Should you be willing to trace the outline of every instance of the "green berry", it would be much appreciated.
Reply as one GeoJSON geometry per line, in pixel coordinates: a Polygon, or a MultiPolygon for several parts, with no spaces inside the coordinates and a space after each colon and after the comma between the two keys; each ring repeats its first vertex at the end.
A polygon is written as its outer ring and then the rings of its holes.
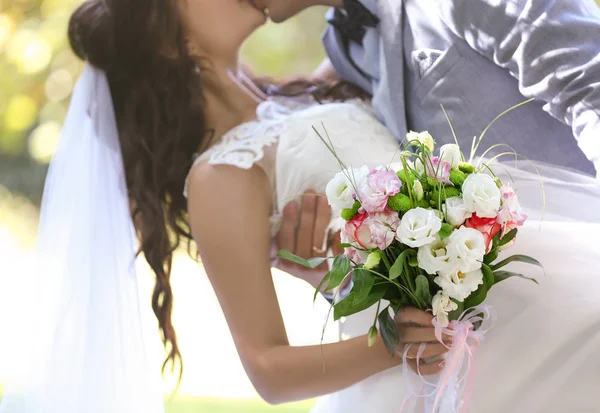
{"type": "Polygon", "coordinates": [[[450,172],[450,176],[449,178],[452,183],[458,187],[462,187],[462,185],[464,182],[466,178],[466,174],[463,172],[457,169],[452,169],[450,172]]]}
{"type": "Polygon", "coordinates": [[[463,162],[459,164],[459,170],[464,173],[466,174],[470,174],[474,172],[475,172],[475,167],[472,165],[468,163],[463,162]]]}
{"type": "Polygon", "coordinates": [[[403,186],[410,185],[412,186],[415,180],[415,175],[411,172],[404,169],[403,169],[397,172],[397,174],[398,178],[402,181],[403,185],[403,186]],[[407,178],[407,174],[408,176],[408,181],[407,178]]]}
{"type": "Polygon", "coordinates": [[[411,201],[409,197],[401,193],[400,193],[388,198],[388,206],[391,210],[398,211],[403,213],[406,212],[412,208],[411,201]]]}
{"type": "Polygon", "coordinates": [[[361,206],[360,202],[359,201],[355,201],[352,207],[353,208],[346,208],[342,210],[341,215],[341,216],[344,220],[349,221],[353,219],[356,215],[361,206]]]}
{"type": "Polygon", "coordinates": [[[424,199],[418,201],[417,206],[426,209],[428,209],[430,206],[429,202],[424,199]]]}

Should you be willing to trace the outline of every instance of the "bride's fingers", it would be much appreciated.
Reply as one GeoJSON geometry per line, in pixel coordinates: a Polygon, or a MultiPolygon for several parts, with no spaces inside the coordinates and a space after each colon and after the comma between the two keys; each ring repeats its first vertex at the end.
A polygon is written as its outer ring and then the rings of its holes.
{"type": "Polygon", "coordinates": [[[318,196],[316,201],[315,220],[312,243],[314,256],[325,256],[327,252],[326,250],[327,246],[327,235],[326,231],[331,219],[331,210],[326,196],[318,196]]]}
{"type": "Polygon", "coordinates": [[[300,207],[296,201],[292,201],[286,205],[283,212],[283,216],[279,232],[276,237],[277,248],[280,250],[287,250],[293,253],[296,251],[296,229],[299,218],[300,211],[300,207]]]}
{"type": "Polygon", "coordinates": [[[432,375],[440,373],[443,370],[445,361],[444,360],[427,363],[423,362],[422,360],[418,362],[418,367],[417,364],[417,360],[407,360],[409,367],[416,373],[423,375],[432,375]]]}
{"type": "Polygon", "coordinates": [[[431,327],[432,326],[433,316],[432,314],[412,307],[405,307],[400,310],[395,316],[395,320],[397,324],[416,324],[424,326],[431,327]]]}
{"type": "Polygon", "coordinates": [[[430,327],[416,327],[402,326],[399,332],[400,342],[407,343],[437,342],[434,328],[430,327]]]}
{"type": "MultiPolygon", "coordinates": [[[[448,352],[448,348],[440,343],[426,343],[425,347],[421,355],[421,359],[425,358],[426,359],[432,357],[439,356],[448,352]]],[[[412,360],[416,359],[418,355],[420,347],[419,343],[410,345],[407,354],[407,359],[412,360]]],[[[405,348],[401,348],[396,353],[397,357],[402,358],[404,354],[405,348]]]]}
{"type": "Polygon", "coordinates": [[[296,241],[296,255],[305,258],[315,257],[315,253],[313,250],[313,237],[316,219],[316,208],[317,198],[314,191],[307,191],[302,198],[296,241]]]}

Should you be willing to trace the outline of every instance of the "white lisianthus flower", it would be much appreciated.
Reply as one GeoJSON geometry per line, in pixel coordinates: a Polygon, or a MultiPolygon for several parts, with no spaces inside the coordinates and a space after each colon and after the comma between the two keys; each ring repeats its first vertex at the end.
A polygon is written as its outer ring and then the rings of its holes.
{"type": "Polygon", "coordinates": [[[452,311],[458,309],[458,305],[447,295],[442,291],[438,291],[436,295],[433,297],[432,302],[433,315],[437,318],[439,324],[443,327],[447,327],[449,323],[448,314],[452,311]]]}
{"type": "Polygon", "coordinates": [[[471,228],[461,227],[452,233],[448,239],[447,250],[450,261],[455,268],[465,273],[477,270],[481,268],[484,256],[486,252],[486,245],[484,237],[481,232],[471,228]]]}
{"type": "Polygon", "coordinates": [[[476,173],[468,176],[462,186],[464,203],[465,207],[468,211],[476,213],[479,218],[493,218],[497,217],[501,201],[501,193],[493,178],[487,174],[476,173]]]}
{"type": "Polygon", "coordinates": [[[337,173],[335,177],[330,181],[328,183],[326,187],[326,194],[329,204],[336,215],[339,215],[343,209],[351,208],[355,202],[356,196],[355,186],[352,183],[348,178],[349,176],[353,181],[354,179],[357,189],[365,183],[370,172],[369,168],[365,166],[358,169],[348,170],[337,173]]]}
{"type": "Polygon", "coordinates": [[[435,241],[442,225],[441,219],[437,216],[433,210],[429,210],[422,208],[416,208],[408,211],[403,217],[396,233],[396,238],[405,245],[412,247],[417,248],[435,241]]]}
{"type": "Polygon", "coordinates": [[[472,213],[466,209],[463,198],[459,196],[455,196],[447,199],[442,207],[447,222],[452,226],[457,227],[463,224],[466,220],[472,216],[472,213]]]}
{"type": "Polygon", "coordinates": [[[420,247],[417,254],[418,266],[429,274],[436,274],[440,272],[448,273],[452,271],[452,265],[450,262],[450,257],[447,252],[446,245],[447,247],[447,240],[440,240],[439,237],[433,242],[420,247]]]}
{"type": "Polygon", "coordinates": [[[483,272],[479,269],[477,270],[465,273],[458,270],[446,275],[440,275],[434,279],[435,283],[439,285],[447,296],[455,299],[460,302],[463,302],[470,294],[478,289],[479,285],[483,284],[483,272]]]}
{"type": "Polygon", "coordinates": [[[424,131],[419,133],[417,132],[411,131],[405,136],[409,142],[413,141],[417,141],[422,144],[426,147],[432,152],[433,152],[435,146],[435,142],[433,138],[428,131],[424,131]]]}
{"type": "Polygon", "coordinates": [[[441,147],[439,151],[440,155],[440,162],[446,162],[450,164],[452,168],[458,168],[461,162],[463,161],[461,151],[459,146],[455,144],[446,144],[441,147]]]}

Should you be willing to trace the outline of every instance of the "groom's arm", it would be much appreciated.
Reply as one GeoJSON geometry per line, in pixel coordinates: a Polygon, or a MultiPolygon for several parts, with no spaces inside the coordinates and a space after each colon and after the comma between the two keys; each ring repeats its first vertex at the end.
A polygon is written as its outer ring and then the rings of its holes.
{"type": "Polygon", "coordinates": [[[600,8],[591,0],[434,0],[439,6],[443,22],[457,35],[463,39],[474,49],[500,66],[509,70],[512,75],[518,79],[520,92],[527,97],[534,97],[547,103],[543,108],[554,117],[572,127],[573,133],[585,155],[594,163],[600,179],[600,8]]]}

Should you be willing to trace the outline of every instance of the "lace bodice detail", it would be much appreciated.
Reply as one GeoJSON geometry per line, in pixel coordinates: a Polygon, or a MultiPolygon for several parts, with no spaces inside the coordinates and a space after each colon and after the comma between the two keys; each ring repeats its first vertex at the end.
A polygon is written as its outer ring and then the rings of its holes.
{"type": "Polygon", "coordinates": [[[330,140],[341,159],[349,166],[378,165],[391,162],[398,153],[397,143],[392,135],[378,120],[369,105],[357,100],[340,103],[331,103],[320,105],[313,101],[280,98],[263,102],[258,106],[256,119],[238,126],[226,133],[219,142],[196,158],[194,166],[205,161],[212,165],[230,165],[247,170],[256,165],[264,170],[273,190],[273,214],[271,218],[271,231],[274,236],[279,228],[282,210],[287,203],[300,197],[309,188],[324,194],[326,184],[340,169],[336,160],[316,133],[315,129],[330,140]]]}
{"type": "MultiPolygon", "coordinates": [[[[264,158],[266,148],[277,143],[278,138],[285,126],[285,120],[293,113],[311,107],[314,101],[278,98],[273,98],[259,104],[256,111],[257,116],[255,120],[236,126],[225,134],[220,141],[201,155],[197,156],[192,169],[202,160],[206,160],[213,165],[223,164],[235,166],[244,169],[249,169],[264,158]]],[[[187,195],[187,181],[186,183],[186,197],[187,195]]]]}

